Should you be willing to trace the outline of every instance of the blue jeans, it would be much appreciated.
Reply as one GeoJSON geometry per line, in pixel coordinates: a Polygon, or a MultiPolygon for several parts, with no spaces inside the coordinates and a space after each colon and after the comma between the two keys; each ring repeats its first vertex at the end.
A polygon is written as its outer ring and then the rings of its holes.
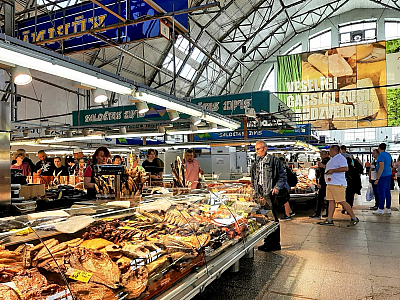
{"type": "Polygon", "coordinates": [[[391,194],[390,190],[391,184],[391,175],[387,176],[381,176],[379,179],[377,186],[378,195],[379,199],[379,209],[384,209],[385,201],[386,198],[386,208],[390,208],[391,206],[391,194]]]}

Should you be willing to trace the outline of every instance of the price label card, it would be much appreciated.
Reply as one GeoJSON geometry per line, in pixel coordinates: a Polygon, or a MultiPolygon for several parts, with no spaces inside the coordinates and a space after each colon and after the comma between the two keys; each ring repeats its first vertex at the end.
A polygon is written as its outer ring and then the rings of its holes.
{"type": "Polygon", "coordinates": [[[246,201],[245,198],[241,197],[237,200],[245,202],[246,201]]]}
{"type": "Polygon", "coordinates": [[[101,220],[106,221],[112,221],[115,219],[113,218],[104,218],[101,220]]]}
{"type": "Polygon", "coordinates": [[[32,228],[27,227],[26,228],[20,229],[11,229],[10,232],[15,232],[16,235],[20,236],[25,235],[29,235],[27,234],[35,232],[31,229],[32,228]]]}
{"type": "Polygon", "coordinates": [[[218,191],[218,189],[212,189],[213,194],[214,193],[217,193],[218,191]]]}
{"type": "Polygon", "coordinates": [[[74,280],[86,283],[89,282],[89,281],[93,274],[89,272],[78,270],[73,270],[69,276],[69,278],[74,279],[74,280]]]}
{"type": "Polygon", "coordinates": [[[131,230],[136,230],[134,227],[124,226],[120,227],[117,229],[131,230]]]}

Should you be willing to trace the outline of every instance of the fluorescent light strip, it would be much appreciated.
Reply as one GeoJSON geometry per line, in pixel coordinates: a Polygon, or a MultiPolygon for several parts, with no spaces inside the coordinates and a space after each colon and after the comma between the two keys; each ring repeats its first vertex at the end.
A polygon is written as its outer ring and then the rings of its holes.
{"type": "Polygon", "coordinates": [[[171,101],[172,99],[168,100],[160,97],[149,94],[145,92],[140,92],[142,93],[137,93],[136,98],[142,101],[148,102],[154,104],[162,106],[169,109],[175,110],[192,116],[201,117],[203,114],[199,106],[199,109],[191,108],[185,105],[180,103],[175,102],[171,101]]]}
{"type": "Polygon", "coordinates": [[[56,138],[47,140],[41,140],[40,143],[56,143],[74,141],[93,140],[101,140],[105,137],[96,135],[94,136],[87,136],[73,137],[69,138],[65,137],[56,138]]]}
{"type": "Polygon", "coordinates": [[[171,146],[175,149],[181,149],[198,148],[211,148],[211,146],[210,145],[202,144],[190,144],[186,145],[173,145],[171,146]]]}
{"type": "MultiPolygon", "coordinates": [[[[29,51],[21,47],[17,47],[12,44],[9,45],[3,42],[4,43],[0,43],[0,60],[17,65],[42,72],[74,81],[78,79],[82,83],[95,87],[104,89],[115,92],[119,94],[128,95],[132,94],[132,88],[103,79],[88,74],[83,71],[79,71],[68,67],[56,63],[72,64],[49,56],[47,57],[43,54],[39,53],[34,50],[29,51]],[[6,49],[11,47],[18,49],[18,50],[6,49]]],[[[75,68],[84,70],[84,67],[72,66],[75,68]]]]}
{"type": "Polygon", "coordinates": [[[125,134],[109,135],[105,136],[108,138],[121,138],[138,137],[155,137],[162,136],[165,134],[157,132],[152,132],[154,133],[129,133],[125,134]]]}
{"type": "Polygon", "coordinates": [[[206,114],[202,118],[207,121],[213,123],[229,128],[233,130],[234,130],[240,127],[240,123],[239,122],[231,121],[227,119],[221,119],[221,118],[206,114]]]}
{"type": "Polygon", "coordinates": [[[178,131],[167,131],[167,135],[176,135],[193,134],[203,133],[218,132],[226,132],[233,131],[232,129],[228,128],[221,128],[211,129],[207,128],[209,129],[202,129],[195,131],[188,130],[178,131]]]}

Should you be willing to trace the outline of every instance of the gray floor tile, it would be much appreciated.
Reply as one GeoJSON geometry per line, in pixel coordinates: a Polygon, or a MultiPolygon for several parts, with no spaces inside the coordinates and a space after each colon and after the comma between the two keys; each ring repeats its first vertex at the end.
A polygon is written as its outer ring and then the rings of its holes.
{"type": "Polygon", "coordinates": [[[325,279],[323,283],[323,287],[320,294],[320,299],[327,300],[344,300],[367,299],[372,299],[372,285],[371,281],[368,277],[361,275],[351,274],[347,274],[339,272],[330,272],[328,271],[325,276],[325,279]]]}

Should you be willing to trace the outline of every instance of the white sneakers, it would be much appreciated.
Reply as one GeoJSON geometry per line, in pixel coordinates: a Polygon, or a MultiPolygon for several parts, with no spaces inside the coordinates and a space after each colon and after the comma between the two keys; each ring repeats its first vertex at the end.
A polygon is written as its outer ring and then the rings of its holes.
{"type": "Polygon", "coordinates": [[[377,209],[376,211],[373,211],[373,214],[391,214],[391,209],[386,208],[385,210],[381,209],[377,209]]]}

